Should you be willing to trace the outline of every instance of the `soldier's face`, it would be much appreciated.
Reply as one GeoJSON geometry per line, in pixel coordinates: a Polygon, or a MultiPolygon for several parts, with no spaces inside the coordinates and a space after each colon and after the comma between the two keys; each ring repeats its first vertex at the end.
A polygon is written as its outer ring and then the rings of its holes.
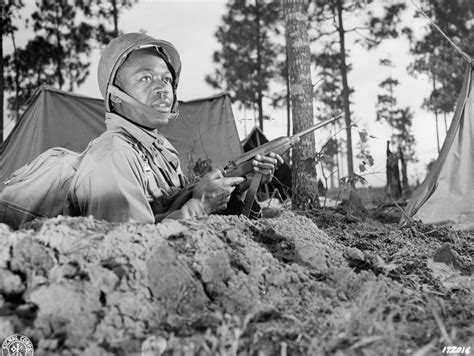
{"type": "MultiPolygon", "coordinates": [[[[143,49],[131,53],[118,72],[116,82],[119,87],[126,93],[142,103],[161,113],[170,113],[172,108],[174,98],[172,85],[173,78],[164,60],[156,54],[155,50],[151,49],[143,49]]],[[[156,123],[153,122],[153,118],[144,118],[137,114],[132,106],[128,105],[122,105],[122,114],[129,119],[147,127],[156,128],[156,123]]]]}

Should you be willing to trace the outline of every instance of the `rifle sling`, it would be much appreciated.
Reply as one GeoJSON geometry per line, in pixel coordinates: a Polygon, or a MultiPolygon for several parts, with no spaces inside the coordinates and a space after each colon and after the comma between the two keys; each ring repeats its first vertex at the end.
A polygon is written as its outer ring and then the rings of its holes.
{"type": "Polygon", "coordinates": [[[260,173],[255,173],[255,174],[252,179],[250,186],[247,192],[242,211],[242,215],[249,217],[252,206],[262,179],[262,174],[260,173]]]}

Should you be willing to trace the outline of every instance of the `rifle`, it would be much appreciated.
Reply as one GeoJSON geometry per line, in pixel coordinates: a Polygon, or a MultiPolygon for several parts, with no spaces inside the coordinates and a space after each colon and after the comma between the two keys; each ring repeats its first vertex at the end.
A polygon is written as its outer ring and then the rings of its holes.
{"type": "MultiPolygon", "coordinates": [[[[229,161],[224,167],[220,169],[223,175],[227,177],[244,177],[253,171],[253,166],[252,161],[256,155],[266,155],[272,152],[282,155],[292,147],[299,143],[300,137],[319,129],[333,122],[342,117],[342,113],[332,118],[319,123],[308,128],[290,137],[284,136],[275,139],[253,149],[245,153],[234,160],[229,161]]],[[[262,173],[255,173],[248,189],[242,210],[242,214],[248,217],[260,184],[262,179],[262,173]]],[[[182,193],[179,194],[172,205],[173,209],[179,209],[185,202],[191,198],[193,189],[195,184],[187,186],[182,193]]]]}
{"type": "MultiPolygon", "coordinates": [[[[285,136],[280,137],[259,146],[247,152],[236,159],[231,161],[221,170],[224,176],[233,177],[243,177],[253,171],[252,159],[257,155],[266,155],[272,152],[282,155],[292,147],[298,144],[301,137],[305,135],[321,128],[339,119],[342,115],[342,113],[332,118],[319,123],[289,137],[285,136]]],[[[260,184],[263,175],[257,172],[253,177],[249,188],[247,192],[242,212],[242,214],[248,217],[260,184]]]]}

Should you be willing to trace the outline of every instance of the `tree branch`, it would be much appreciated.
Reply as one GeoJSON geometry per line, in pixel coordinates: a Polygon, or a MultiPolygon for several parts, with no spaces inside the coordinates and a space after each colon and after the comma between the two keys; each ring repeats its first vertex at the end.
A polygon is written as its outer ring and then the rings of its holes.
{"type": "Polygon", "coordinates": [[[318,40],[325,36],[329,36],[334,34],[337,33],[337,30],[333,30],[335,31],[325,32],[319,32],[317,36],[311,37],[310,41],[318,40]]]}
{"type": "Polygon", "coordinates": [[[368,27],[354,27],[354,28],[347,30],[345,30],[346,33],[351,32],[358,32],[358,30],[367,30],[370,28],[368,27]]]}
{"type": "MultiPolygon", "coordinates": [[[[368,37],[365,35],[361,33],[356,29],[352,29],[354,30],[350,30],[356,33],[361,37],[370,42],[374,44],[378,44],[379,42],[376,40],[372,38],[368,37]]],[[[347,30],[346,32],[348,32],[347,30]]]]}

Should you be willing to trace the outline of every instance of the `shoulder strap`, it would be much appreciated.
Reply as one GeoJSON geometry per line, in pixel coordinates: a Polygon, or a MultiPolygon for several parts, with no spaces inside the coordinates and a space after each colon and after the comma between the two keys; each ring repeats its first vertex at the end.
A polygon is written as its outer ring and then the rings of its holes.
{"type": "Polygon", "coordinates": [[[113,130],[111,131],[106,131],[101,135],[104,136],[108,135],[106,136],[112,135],[119,136],[131,145],[140,155],[141,156],[146,159],[146,157],[142,149],[141,150],[141,145],[139,141],[138,141],[132,136],[121,130],[113,130]]]}
{"type": "Polygon", "coordinates": [[[120,136],[127,141],[131,143],[134,143],[135,141],[132,137],[123,132],[116,130],[118,131],[107,131],[103,132],[100,136],[94,139],[90,142],[89,143],[85,150],[80,153],[78,158],[76,162],[73,164],[73,168],[77,171],[81,163],[83,158],[88,151],[91,146],[93,142],[101,137],[108,135],[116,135],[120,136]]]}

